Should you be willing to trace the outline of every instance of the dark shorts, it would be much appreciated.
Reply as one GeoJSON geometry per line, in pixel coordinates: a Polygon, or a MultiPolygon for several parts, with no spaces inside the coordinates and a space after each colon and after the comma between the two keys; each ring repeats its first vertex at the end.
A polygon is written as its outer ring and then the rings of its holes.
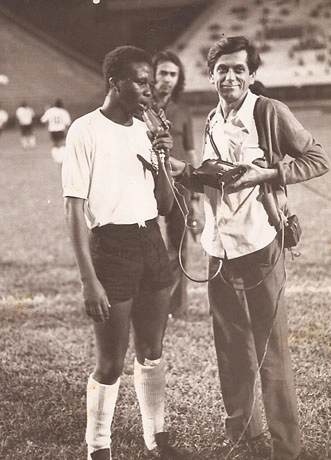
{"type": "Polygon", "coordinates": [[[21,133],[23,136],[27,136],[32,135],[33,131],[33,125],[31,124],[27,125],[21,125],[20,128],[21,129],[21,133]]]}
{"type": "Polygon", "coordinates": [[[95,228],[91,231],[90,242],[90,248],[93,262],[97,276],[107,293],[110,304],[122,302],[134,298],[141,290],[156,291],[166,288],[172,284],[172,274],[170,269],[168,255],[160,231],[158,223],[154,219],[145,223],[147,227],[140,227],[136,224],[130,225],[115,225],[111,224],[95,228]]]}
{"type": "Polygon", "coordinates": [[[61,141],[65,139],[65,131],[52,131],[54,132],[50,132],[50,136],[52,140],[52,141],[56,142],[61,141]]]}

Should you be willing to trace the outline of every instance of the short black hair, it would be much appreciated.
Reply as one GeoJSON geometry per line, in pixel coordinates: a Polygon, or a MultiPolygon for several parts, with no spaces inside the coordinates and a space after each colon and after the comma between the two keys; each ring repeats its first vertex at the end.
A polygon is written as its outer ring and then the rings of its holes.
{"type": "Polygon", "coordinates": [[[157,66],[161,63],[166,62],[172,62],[178,67],[179,71],[178,80],[172,94],[172,97],[176,102],[179,98],[181,93],[183,92],[185,84],[185,77],[184,68],[182,63],[179,57],[174,53],[168,50],[157,52],[153,57],[154,79],[157,70],[157,66]]]}
{"type": "Polygon", "coordinates": [[[110,88],[109,81],[111,76],[115,81],[128,76],[128,65],[134,63],[147,63],[152,66],[152,62],[151,58],[146,51],[136,47],[127,45],[128,46],[120,46],[112,50],[106,54],[103,63],[103,73],[105,84],[107,94],[110,88]]]}
{"type": "Polygon", "coordinates": [[[56,99],[54,106],[60,108],[62,108],[63,107],[63,103],[62,99],[56,99]]]}
{"type": "Polygon", "coordinates": [[[216,43],[210,48],[207,59],[207,64],[210,75],[213,72],[216,62],[220,56],[225,54],[229,54],[243,50],[247,51],[247,64],[249,69],[250,75],[257,70],[261,63],[261,59],[259,53],[257,49],[254,45],[250,44],[249,40],[244,36],[234,36],[232,37],[226,37],[222,39],[216,43]]]}

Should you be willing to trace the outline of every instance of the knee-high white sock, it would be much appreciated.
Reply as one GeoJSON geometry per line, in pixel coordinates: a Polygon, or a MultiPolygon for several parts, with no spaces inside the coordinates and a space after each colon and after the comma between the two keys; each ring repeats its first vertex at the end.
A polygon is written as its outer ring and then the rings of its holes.
{"type": "Polygon", "coordinates": [[[65,157],[66,151],[66,147],[64,146],[60,146],[59,148],[58,146],[57,158],[56,162],[61,165],[62,165],[63,162],[65,157]]]}
{"type": "Polygon", "coordinates": [[[54,162],[61,165],[63,163],[64,157],[66,151],[65,146],[60,146],[62,147],[52,147],[51,151],[51,155],[54,162]]]}
{"type": "Polygon", "coordinates": [[[87,391],[87,417],[86,438],[86,442],[88,445],[88,454],[90,454],[97,450],[108,448],[110,448],[111,440],[111,425],[115,408],[120,381],[119,378],[116,383],[112,385],[101,384],[94,380],[91,375],[88,380],[87,391]]]}
{"type": "Polygon", "coordinates": [[[145,365],[141,365],[135,358],[134,369],[134,384],[140,408],[142,419],[144,439],[147,448],[151,450],[156,447],[155,438],[156,433],[164,431],[164,413],[165,391],[165,362],[161,359],[153,361],[149,360],[145,360],[145,365]]]}
{"type": "Polygon", "coordinates": [[[33,134],[32,136],[30,136],[29,140],[29,144],[30,148],[34,148],[36,145],[36,138],[33,134]]]}
{"type": "Polygon", "coordinates": [[[51,155],[54,162],[57,162],[58,151],[58,147],[52,147],[51,151],[51,155]]]}
{"type": "Polygon", "coordinates": [[[21,144],[23,148],[23,149],[27,149],[29,146],[28,140],[24,137],[22,137],[21,140],[21,144]]]}

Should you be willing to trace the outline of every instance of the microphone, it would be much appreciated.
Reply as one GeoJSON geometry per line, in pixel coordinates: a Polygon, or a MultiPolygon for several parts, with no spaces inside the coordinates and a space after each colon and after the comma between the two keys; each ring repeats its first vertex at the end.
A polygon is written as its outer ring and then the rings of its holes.
{"type": "MultiPolygon", "coordinates": [[[[170,124],[166,117],[164,112],[161,108],[157,114],[153,109],[149,108],[143,112],[142,117],[148,129],[154,137],[159,133],[163,131],[168,131],[170,128],[170,124]]],[[[165,151],[162,149],[158,149],[157,151],[153,151],[159,158],[161,163],[164,164],[165,160],[165,151]]],[[[158,169],[157,163],[152,156],[151,160],[154,167],[158,169]]]]}

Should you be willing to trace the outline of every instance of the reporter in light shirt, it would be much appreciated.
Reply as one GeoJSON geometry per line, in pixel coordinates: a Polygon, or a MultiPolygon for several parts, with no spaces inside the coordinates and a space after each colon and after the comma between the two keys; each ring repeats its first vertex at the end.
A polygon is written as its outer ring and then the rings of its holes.
{"type": "Polygon", "coordinates": [[[253,94],[248,88],[254,82],[260,59],[258,52],[243,36],[223,38],[211,48],[208,55],[209,78],[219,95],[219,102],[216,108],[210,115],[209,129],[211,134],[206,136],[203,160],[219,158],[211,143],[212,138],[222,159],[245,166],[246,171],[239,179],[224,188],[224,194],[218,189],[200,185],[192,166],[171,158],[172,169],[177,181],[192,190],[204,193],[205,225],[201,240],[204,248],[211,257],[210,268],[211,275],[222,264],[221,274],[210,281],[208,287],[221,389],[226,412],[226,434],[230,440],[244,439],[250,441],[261,438],[263,429],[255,382],[259,363],[264,409],[270,434],[273,460],[293,460],[299,458],[301,449],[300,433],[293,376],[288,344],[287,314],[284,296],[285,272],[285,259],[280,236],[269,222],[268,215],[259,198],[260,184],[266,183],[282,190],[288,184],[298,183],[326,173],[329,168],[327,156],[323,149],[295,118],[286,105],[278,101],[253,94]],[[253,161],[264,156],[268,167],[257,166],[253,161]],[[291,155],[291,161],[284,162],[285,155],[291,155]]]}

